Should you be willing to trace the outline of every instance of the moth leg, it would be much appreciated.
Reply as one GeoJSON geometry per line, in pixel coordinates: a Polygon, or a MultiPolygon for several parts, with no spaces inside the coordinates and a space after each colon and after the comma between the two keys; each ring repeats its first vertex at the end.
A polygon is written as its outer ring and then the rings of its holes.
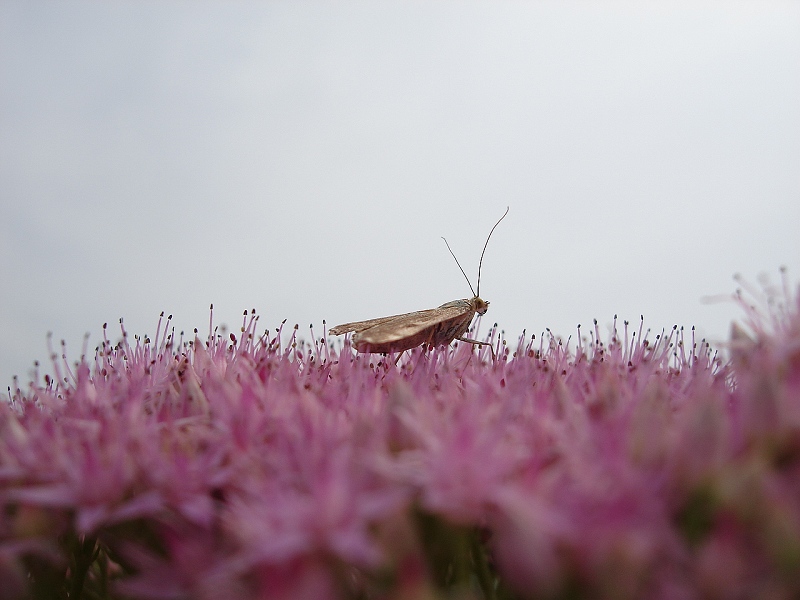
{"type": "Polygon", "coordinates": [[[485,346],[489,347],[492,355],[493,361],[496,360],[494,349],[492,344],[488,342],[485,342],[462,337],[458,337],[457,340],[474,345],[485,346]]]}
{"type": "Polygon", "coordinates": [[[400,352],[394,362],[394,364],[396,367],[398,363],[403,354],[404,354],[405,350],[404,350],[400,352]]]}

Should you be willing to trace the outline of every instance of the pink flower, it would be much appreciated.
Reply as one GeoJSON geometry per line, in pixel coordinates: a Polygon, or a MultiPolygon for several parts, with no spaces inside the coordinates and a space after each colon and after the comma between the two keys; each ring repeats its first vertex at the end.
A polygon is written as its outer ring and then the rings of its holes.
{"type": "Polygon", "coordinates": [[[324,336],[305,342],[279,329],[259,336],[255,311],[245,312],[240,330],[229,334],[210,327],[208,338],[175,336],[168,318],[159,322],[155,336],[102,342],[92,363],[54,357],[53,375],[11,392],[0,413],[0,573],[14,593],[69,596],[121,594],[135,598],[269,598],[428,597],[451,594],[633,598],[678,598],[800,595],[800,295],[793,295],[785,285],[751,301],[738,294],[746,319],[733,332],[727,361],[691,331],[677,326],[652,335],[642,324],[614,323],[610,336],[602,336],[597,325],[573,344],[550,333],[510,345],[491,330],[498,357],[463,344],[431,351],[416,348],[395,360],[330,345],[324,336]]]}

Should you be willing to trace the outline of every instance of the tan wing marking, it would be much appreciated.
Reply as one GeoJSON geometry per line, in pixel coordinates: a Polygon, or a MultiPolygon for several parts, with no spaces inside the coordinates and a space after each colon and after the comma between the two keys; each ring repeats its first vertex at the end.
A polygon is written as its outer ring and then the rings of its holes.
{"type": "Polygon", "coordinates": [[[359,332],[382,323],[390,321],[399,318],[407,316],[410,313],[391,316],[372,319],[363,321],[353,322],[338,325],[330,329],[329,332],[332,335],[339,335],[350,332],[359,332]]]}
{"type": "Polygon", "coordinates": [[[469,304],[457,306],[447,306],[400,315],[387,320],[382,320],[378,324],[358,332],[356,341],[360,344],[383,344],[390,343],[410,337],[429,327],[441,322],[456,318],[471,311],[469,304]]]}

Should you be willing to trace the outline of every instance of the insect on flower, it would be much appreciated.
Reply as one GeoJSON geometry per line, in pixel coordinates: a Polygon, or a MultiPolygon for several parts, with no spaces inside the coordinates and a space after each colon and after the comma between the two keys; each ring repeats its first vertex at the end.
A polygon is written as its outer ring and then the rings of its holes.
{"type": "Polygon", "coordinates": [[[431,347],[449,345],[454,339],[475,345],[488,345],[494,358],[494,347],[489,343],[463,337],[470,325],[475,314],[483,315],[488,311],[489,303],[479,297],[482,260],[492,234],[499,223],[504,219],[508,212],[508,207],[504,214],[491,229],[480,258],[476,290],[473,289],[470,281],[446,240],[447,247],[467,281],[474,296],[470,299],[461,299],[445,303],[437,308],[343,324],[331,328],[330,334],[337,335],[353,332],[352,343],[358,352],[388,353],[405,351],[425,343],[431,347]]]}

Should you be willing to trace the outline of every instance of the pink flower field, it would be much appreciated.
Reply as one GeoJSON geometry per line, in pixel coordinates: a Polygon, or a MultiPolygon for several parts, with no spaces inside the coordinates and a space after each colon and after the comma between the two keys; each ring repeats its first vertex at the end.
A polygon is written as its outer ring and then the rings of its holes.
{"type": "Polygon", "coordinates": [[[312,330],[309,343],[272,329],[261,335],[254,311],[245,313],[240,332],[178,336],[162,318],[154,337],[106,339],[93,357],[77,362],[54,356],[50,375],[11,389],[0,410],[0,598],[253,599],[365,599],[800,598],[800,293],[782,288],[735,295],[743,311],[728,343],[716,349],[680,327],[651,332],[642,324],[619,323],[608,336],[596,325],[566,340],[549,333],[508,343],[493,328],[485,339],[494,342],[496,354],[461,343],[435,350],[417,348],[399,357],[363,354],[312,330]]]}

